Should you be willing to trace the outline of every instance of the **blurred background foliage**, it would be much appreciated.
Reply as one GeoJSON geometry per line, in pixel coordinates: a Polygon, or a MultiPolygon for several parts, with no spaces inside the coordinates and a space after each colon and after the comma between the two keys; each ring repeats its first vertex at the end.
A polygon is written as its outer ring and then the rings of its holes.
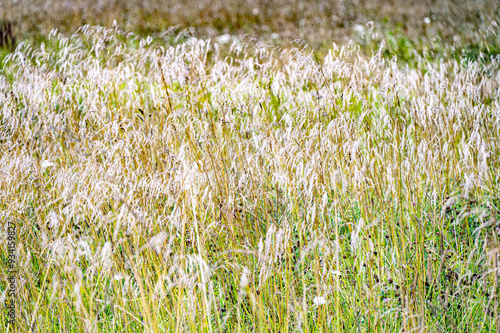
{"type": "Polygon", "coordinates": [[[284,47],[290,47],[295,39],[305,39],[320,55],[334,43],[345,44],[354,39],[367,54],[374,53],[381,40],[386,40],[389,53],[397,55],[399,60],[410,63],[414,61],[416,53],[429,57],[448,57],[486,58],[499,55],[498,22],[500,14],[500,0],[391,0],[385,1],[363,0],[329,0],[323,1],[285,0],[261,0],[239,1],[207,0],[185,1],[167,0],[4,0],[0,2],[0,20],[5,28],[0,28],[4,33],[8,25],[10,33],[5,39],[14,41],[2,43],[12,49],[15,41],[26,40],[42,41],[55,26],[61,32],[70,34],[84,24],[111,26],[115,20],[121,27],[138,34],[157,36],[168,29],[200,38],[214,38],[225,34],[246,36],[284,47]]]}

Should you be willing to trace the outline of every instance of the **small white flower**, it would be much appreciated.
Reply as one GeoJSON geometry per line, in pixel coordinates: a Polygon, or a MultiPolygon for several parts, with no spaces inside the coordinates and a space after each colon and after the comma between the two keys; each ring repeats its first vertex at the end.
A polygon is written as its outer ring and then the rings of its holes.
{"type": "Polygon", "coordinates": [[[254,8],[252,12],[254,14],[252,15],[256,15],[255,16],[259,14],[259,9],[258,8],[254,8]]]}
{"type": "Polygon", "coordinates": [[[332,271],[332,275],[341,277],[342,275],[340,271],[336,270],[334,271],[332,271]]]}
{"type": "Polygon", "coordinates": [[[314,305],[318,306],[321,305],[326,304],[326,299],[324,297],[318,296],[320,297],[315,297],[313,300],[314,305]]]}
{"type": "Polygon", "coordinates": [[[113,278],[115,280],[120,280],[124,279],[124,276],[120,273],[118,273],[114,275],[113,278]]]}
{"type": "Polygon", "coordinates": [[[429,17],[425,17],[423,21],[424,21],[425,24],[430,24],[431,20],[429,17]]]}
{"type": "Polygon", "coordinates": [[[44,169],[48,167],[54,166],[55,164],[47,160],[45,160],[41,163],[41,167],[44,169]]]}

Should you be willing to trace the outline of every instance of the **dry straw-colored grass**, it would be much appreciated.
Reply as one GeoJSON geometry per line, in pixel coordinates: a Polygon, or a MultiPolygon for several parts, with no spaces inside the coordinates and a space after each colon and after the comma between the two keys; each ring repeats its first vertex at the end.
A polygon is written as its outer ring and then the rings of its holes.
{"type": "MultiPolygon", "coordinates": [[[[434,62],[418,57],[414,68],[402,66],[386,55],[384,43],[372,58],[361,56],[356,46],[333,46],[320,64],[307,47],[285,50],[233,38],[229,57],[222,58],[218,42],[192,38],[173,46],[156,47],[152,39],[141,39],[116,27],[110,29],[86,26],[70,38],[53,33],[48,44],[37,47],[22,42],[4,61],[0,84],[0,221],[14,221],[17,227],[18,289],[17,330],[42,332],[231,331],[459,331],[494,331],[498,324],[499,185],[500,141],[499,59],[458,62],[452,59],[434,62]]],[[[6,258],[4,232],[0,241],[2,259],[6,258]]],[[[1,265],[1,286],[5,291],[5,265],[1,265]]]]}
{"type": "Polygon", "coordinates": [[[500,16],[500,3],[495,0],[388,0],[384,1],[362,0],[325,0],[321,1],[301,0],[260,0],[238,1],[214,0],[194,0],[185,2],[174,0],[48,0],[41,1],[23,0],[5,0],[0,3],[0,20],[8,20],[14,23],[15,31],[19,38],[29,36],[46,35],[54,26],[66,32],[72,33],[83,24],[94,24],[110,26],[114,20],[130,29],[149,33],[161,32],[174,25],[182,28],[193,28],[197,37],[210,38],[226,33],[239,34],[247,34],[286,45],[297,38],[306,39],[316,48],[329,47],[333,39],[338,43],[347,43],[357,35],[353,27],[371,22],[382,25],[382,30],[393,30],[397,25],[412,39],[424,39],[431,41],[436,37],[450,43],[457,44],[459,48],[478,41],[477,29],[487,27],[500,16]],[[426,22],[426,17],[434,23],[430,27],[426,22]],[[273,33],[277,33],[280,38],[271,38],[273,33]]]}

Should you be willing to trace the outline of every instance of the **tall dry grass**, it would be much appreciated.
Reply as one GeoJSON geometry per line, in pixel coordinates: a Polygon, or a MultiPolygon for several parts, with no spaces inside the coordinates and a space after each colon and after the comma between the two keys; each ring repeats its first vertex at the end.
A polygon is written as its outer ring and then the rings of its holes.
{"type": "MultiPolygon", "coordinates": [[[[233,38],[228,57],[222,56],[220,42],[193,38],[177,45],[158,47],[152,38],[142,39],[121,29],[86,26],[68,39],[54,30],[48,43],[38,48],[24,42],[5,58],[0,79],[0,220],[17,224],[18,291],[17,329],[24,332],[165,331],[431,331],[494,331],[498,329],[499,181],[500,147],[499,58],[461,62],[451,59],[435,63],[418,56],[415,68],[399,65],[382,44],[371,59],[361,55],[357,46],[333,46],[320,64],[307,46],[286,50],[233,38]]],[[[5,265],[1,265],[2,300],[5,300],[5,265]]],[[[5,261],[5,238],[2,232],[1,255],[5,261]]]]}

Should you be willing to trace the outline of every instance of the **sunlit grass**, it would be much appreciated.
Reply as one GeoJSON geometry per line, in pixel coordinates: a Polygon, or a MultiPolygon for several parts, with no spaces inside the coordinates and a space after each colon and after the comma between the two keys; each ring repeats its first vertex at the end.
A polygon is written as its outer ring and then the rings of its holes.
{"type": "MultiPolygon", "coordinates": [[[[121,30],[87,26],[69,39],[56,33],[40,48],[24,43],[4,59],[0,81],[0,190],[2,226],[9,220],[17,223],[18,285],[17,329],[45,332],[228,331],[256,332],[317,331],[495,331],[498,326],[498,301],[500,119],[498,58],[461,62],[454,57],[433,61],[415,54],[413,67],[401,65],[383,43],[371,58],[365,58],[354,43],[345,48],[333,44],[320,63],[309,48],[285,50],[232,38],[232,46],[222,52],[218,42],[189,38],[169,47],[149,38],[143,40],[121,30]]],[[[2,264],[2,298],[6,284],[6,266],[2,264]]],[[[2,260],[6,261],[5,240],[2,232],[2,260]]]]}

